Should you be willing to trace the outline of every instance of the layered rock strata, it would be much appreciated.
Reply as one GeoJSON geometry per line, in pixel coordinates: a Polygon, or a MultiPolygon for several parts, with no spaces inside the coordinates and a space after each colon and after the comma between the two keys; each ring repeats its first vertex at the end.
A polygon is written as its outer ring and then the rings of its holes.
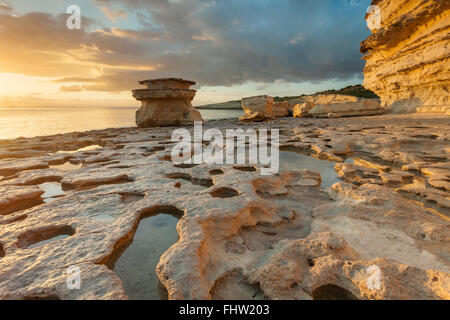
{"type": "Polygon", "coordinates": [[[350,102],[357,102],[358,98],[353,96],[338,94],[320,94],[318,95],[306,95],[301,97],[297,99],[290,100],[288,101],[289,109],[293,114],[295,106],[300,105],[307,103],[313,106],[320,104],[341,103],[345,102],[349,103],[350,102]]]}
{"type": "Polygon", "coordinates": [[[337,117],[356,116],[379,115],[384,113],[385,109],[381,108],[380,103],[378,99],[363,99],[352,96],[337,94],[322,94],[318,95],[313,95],[303,96],[297,99],[288,101],[274,102],[273,98],[268,96],[261,96],[246,98],[242,98],[242,107],[245,113],[240,119],[242,121],[250,121],[257,122],[275,118],[291,116],[291,114],[295,117],[337,117]]]}
{"type": "Polygon", "coordinates": [[[290,115],[289,106],[289,105],[288,101],[281,101],[283,102],[278,102],[274,103],[273,108],[273,116],[276,118],[282,117],[286,117],[290,115]]]}
{"type": "Polygon", "coordinates": [[[359,116],[378,115],[382,114],[386,111],[381,108],[379,100],[375,99],[365,99],[357,102],[347,103],[342,103],[322,104],[314,106],[308,113],[313,117],[336,117],[359,116]]]}
{"type": "Polygon", "coordinates": [[[361,43],[361,52],[365,54],[366,65],[364,71],[364,87],[373,91],[381,98],[382,106],[396,112],[433,112],[450,113],[450,96],[449,92],[450,84],[450,1],[422,0],[400,0],[396,1],[384,0],[376,0],[371,3],[379,8],[379,26],[373,24],[372,35],[361,43]]]}
{"type": "Polygon", "coordinates": [[[142,102],[142,106],[136,111],[136,123],[138,127],[147,127],[170,126],[186,125],[191,124],[195,121],[203,121],[200,112],[193,107],[191,103],[195,95],[196,91],[188,88],[192,85],[195,85],[195,82],[181,79],[171,78],[165,79],[158,79],[139,81],[140,84],[147,86],[147,89],[137,89],[132,91],[135,99],[142,102]]]}
{"type": "Polygon", "coordinates": [[[384,113],[385,109],[381,108],[379,99],[361,99],[349,96],[341,96],[340,99],[333,100],[333,95],[329,96],[315,96],[305,97],[302,102],[294,106],[293,113],[294,117],[337,117],[358,116],[379,115],[384,113]]]}

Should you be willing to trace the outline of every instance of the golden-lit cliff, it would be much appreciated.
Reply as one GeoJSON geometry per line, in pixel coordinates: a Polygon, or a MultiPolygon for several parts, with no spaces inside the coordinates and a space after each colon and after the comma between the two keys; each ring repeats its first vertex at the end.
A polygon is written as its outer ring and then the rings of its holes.
{"type": "Polygon", "coordinates": [[[379,95],[383,106],[395,112],[450,112],[450,1],[444,0],[374,0],[371,5],[378,6],[380,19],[379,25],[372,29],[372,35],[361,43],[361,52],[367,55],[363,58],[367,61],[364,72],[365,76],[364,86],[379,95]]]}

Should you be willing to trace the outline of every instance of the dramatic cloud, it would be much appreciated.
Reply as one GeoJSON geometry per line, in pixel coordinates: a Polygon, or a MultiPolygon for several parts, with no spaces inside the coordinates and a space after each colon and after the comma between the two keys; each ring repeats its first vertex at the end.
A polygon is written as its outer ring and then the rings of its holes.
{"type": "MultiPolygon", "coordinates": [[[[147,45],[135,40],[131,37],[123,37],[120,30],[107,31],[101,30],[90,32],[83,30],[69,30],[65,26],[67,15],[63,14],[56,17],[43,13],[31,13],[23,16],[12,16],[0,15],[0,68],[2,72],[20,73],[25,75],[42,76],[83,76],[102,73],[102,68],[109,67],[130,70],[153,69],[149,64],[147,45]]],[[[85,19],[86,27],[90,24],[91,20],[85,19]]]]}
{"type": "Polygon", "coordinates": [[[125,91],[136,86],[137,80],[153,77],[176,76],[196,80],[200,86],[231,86],[251,81],[264,83],[313,81],[318,82],[333,79],[346,80],[362,74],[363,65],[358,43],[368,36],[363,15],[370,0],[272,0],[120,0],[116,1],[96,0],[93,5],[101,10],[110,22],[123,21],[130,22],[130,27],[98,27],[104,23],[83,15],[83,30],[70,30],[65,27],[67,14],[56,15],[34,12],[15,17],[9,14],[13,9],[0,7],[0,71],[35,76],[56,77],[63,92],[92,91],[125,91]]]}

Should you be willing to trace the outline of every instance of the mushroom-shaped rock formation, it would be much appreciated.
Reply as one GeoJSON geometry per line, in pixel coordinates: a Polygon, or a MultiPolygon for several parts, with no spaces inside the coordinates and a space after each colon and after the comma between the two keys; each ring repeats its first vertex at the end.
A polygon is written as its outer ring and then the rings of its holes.
{"type": "Polygon", "coordinates": [[[202,117],[199,111],[194,108],[191,103],[195,95],[196,91],[188,88],[196,82],[175,78],[167,78],[165,79],[154,79],[139,81],[140,85],[144,85],[148,88],[142,89],[136,89],[132,91],[135,99],[142,102],[142,106],[136,111],[136,125],[139,127],[151,127],[170,126],[187,125],[191,124],[195,121],[203,121],[202,117]]]}

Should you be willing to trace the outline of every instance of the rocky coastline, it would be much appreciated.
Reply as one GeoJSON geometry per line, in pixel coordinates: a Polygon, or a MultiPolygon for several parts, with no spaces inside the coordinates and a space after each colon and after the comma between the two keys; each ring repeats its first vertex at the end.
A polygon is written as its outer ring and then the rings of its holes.
{"type": "Polygon", "coordinates": [[[280,129],[281,171],[274,176],[260,176],[258,166],[208,165],[173,165],[170,157],[172,128],[120,128],[5,141],[0,143],[0,299],[128,299],[123,281],[114,271],[114,264],[130,247],[140,224],[150,217],[170,215],[179,219],[176,225],[177,238],[160,258],[154,270],[168,299],[450,299],[450,215],[449,188],[450,126],[447,119],[430,114],[409,114],[343,118],[279,118],[257,123],[243,123],[236,120],[207,121],[204,128],[280,129]],[[284,153],[301,155],[313,161],[323,161],[333,166],[338,179],[331,187],[322,185],[327,173],[311,169],[299,162],[296,170],[283,170],[284,153]],[[79,290],[68,290],[66,269],[71,266],[80,267],[83,282],[79,290]],[[381,272],[381,286],[376,290],[367,286],[368,270],[375,265],[381,272]],[[47,194],[44,184],[54,184],[60,192],[47,194]]]}
{"type": "MultiPolygon", "coordinates": [[[[280,98],[264,95],[242,99],[244,114],[240,119],[203,121],[203,130],[213,129],[224,137],[227,129],[253,129],[265,145],[275,146],[280,160],[278,174],[262,175],[267,166],[234,164],[174,163],[172,132],[178,128],[191,135],[203,117],[191,104],[197,90],[189,88],[196,82],[175,78],[141,80],[147,88],[133,90],[133,96],[143,104],[136,114],[137,127],[100,130],[0,141],[0,299],[226,299],[257,300],[270,299],[331,300],[450,299],[450,195],[449,48],[449,2],[430,0],[373,0],[367,18],[372,35],[360,44],[366,61],[364,85],[305,96],[280,98]],[[266,136],[261,133],[279,129],[279,141],[266,136]],[[74,270],[80,277],[72,283],[74,270]]],[[[236,100],[207,108],[236,108],[236,100]]],[[[227,140],[222,149],[235,151],[236,146],[227,140]]]]}

